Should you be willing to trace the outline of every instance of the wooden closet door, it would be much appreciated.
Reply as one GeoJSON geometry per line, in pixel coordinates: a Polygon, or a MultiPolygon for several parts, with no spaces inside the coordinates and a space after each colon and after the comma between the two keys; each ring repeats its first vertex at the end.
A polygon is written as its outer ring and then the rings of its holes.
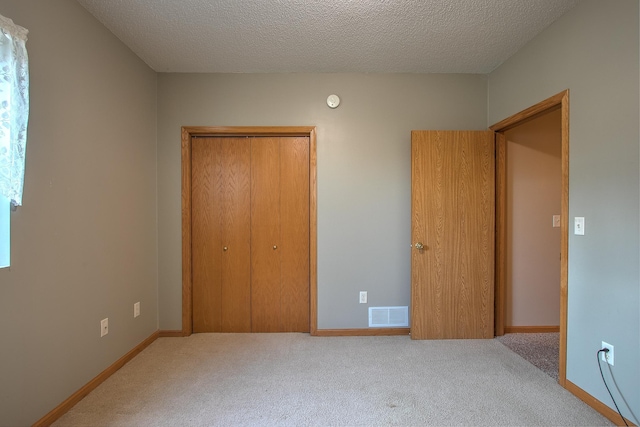
{"type": "Polygon", "coordinates": [[[251,158],[250,141],[246,138],[215,137],[211,138],[194,138],[192,142],[192,220],[193,332],[249,332],[251,328],[250,230],[250,168],[251,158]]]}
{"type": "Polygon", "coordinates": [[[281,230],[281,316],[281,332],[309,332],[309,300],[310,270],[309,264],[310,246],[309,227],[310,223],[309,210],[309,137],[289,137],[280,139],[280,182],[281,230]]]}
{"type": "Polygon", "coordinates": [[[280,280],[281,273],[280,254],[280,142],[278,137],[252,138],[251,149],[251,297],[252,305],[251,314],[252,332],[280,332],[281,320],[281,303],[280,280]]]}
{"type": "Polygon", "coordinates": [[[309,244],[309,137],[262,137],[252,139],[252,193],[251,216],[252,251],[252,331],[257,332],[309,332],[309,244]]]}

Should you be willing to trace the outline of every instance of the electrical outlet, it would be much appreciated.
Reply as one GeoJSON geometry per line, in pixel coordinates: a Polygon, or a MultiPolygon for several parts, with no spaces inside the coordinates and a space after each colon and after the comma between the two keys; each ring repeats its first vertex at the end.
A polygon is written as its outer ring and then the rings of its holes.
{"type": "Polygon", "coordinates": [[[134,318],[140,316],[140,302],[136,302],[134,305],[134,318]]]}
{"type": "Polygon", "coordinates": [[[106,319],[101,320],[100,326],[101,330],[100,335],[102,337],[108,334],[108,318],[104,318],[106,319]]]}
{"type": "Polygon", "coordinates": [[[606,361],[608,363],[613,366],[614,364],[614,346],[603,341],[602,344],[601,349],[602,349],[606,348],[610,350],[607,352],[601,352],[601,357],[602,361],[606,361]]]}
{"type": "Polygon", "coordinates": [[[366,304],[367,302],[367,291],[360,291],[359,298],[359,303],[362,304],[366,304]]]}

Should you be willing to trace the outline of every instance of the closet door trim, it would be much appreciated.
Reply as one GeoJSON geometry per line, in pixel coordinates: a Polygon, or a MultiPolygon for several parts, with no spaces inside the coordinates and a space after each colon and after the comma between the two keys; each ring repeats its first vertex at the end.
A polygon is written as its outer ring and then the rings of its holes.
{"type": "Polygon", "coordinates": [[[182,230],[182,336],[189,336],[193,333],[192,274],[191,229],[191,170],[192,150],[191,142],[193,137],[204,136],[304,136],[309,138],[309,231],[310,235],[309,248],[309,288],[310,305],[309,309],[310,321],[309,329],[311,335],[316,335],[317,331],[317,190],[316,168],[317,164],[316,149],[316,130],[315,126],[289,127],[225,127],[185,126],[182,129],[181,148],[181,194],[182,230]]]}

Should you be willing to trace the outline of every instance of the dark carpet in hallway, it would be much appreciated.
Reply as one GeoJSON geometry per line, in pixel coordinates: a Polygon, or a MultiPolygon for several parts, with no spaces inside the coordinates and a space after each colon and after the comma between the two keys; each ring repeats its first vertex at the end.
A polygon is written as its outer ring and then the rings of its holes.
{"type": "Polygon", "coordinates": [[[495,338],[501,343],[556,380],[558,380],[559,346],[559,333],[515,333],[507,334],[495,338]]]}

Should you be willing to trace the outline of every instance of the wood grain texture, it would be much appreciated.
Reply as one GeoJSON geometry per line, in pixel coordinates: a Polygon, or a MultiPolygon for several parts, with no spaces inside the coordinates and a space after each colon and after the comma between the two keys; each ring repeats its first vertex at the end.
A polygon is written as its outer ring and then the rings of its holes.
{"type": "Polygon", "coordinates": [[[387,336],[410,335],[410,328],[364,328],[362,329],[322,329],[316,330],[315,336],[331,337],[346,336],[387,336]]]}
{"type": "Polygon", "coordinates": [[[312,133],[315,133],[315,127],[311,126],[293,126],[289,127],[275,126],[240,126],[236,127],[220,126],[184,126],[183,131],[190,135],[209,136],[308,136],[312,133]]]}
{"type": "Polygon", "coordinates": [[[310,295],[310,334],[315,335],[317,331],[317,177],[316,134],[314,128],[309,133],[309,143],[310,147],[309,160],[309,235],[310,243],[309,257],[310,295]]]}
{"type": "Polygon", "coordinates": [[[504,333],[549,333],[560,332],[560,326],[504,326],[504,333]]]}
{"type": "Polygon", "coordinates": [[[253,139],[251,145],[251,299],[252,303],[251,316],[252,332],[279,332],[281,327],[281,277],[280,204],[280,141],[278,137],[262,137],[258,139],[253,139]]]}
{"type": "Polygon", "coordinates": [[[192,281],[193,332],[221,332],[222,313],[221,309],[222,277],[222,220],[221,213],[223,208],[222,193],[222,147],[221,140],[214,138],[194,138],[192,142],[192,263],[192,281]]]}
{"type": "MultiPolygon", "coordinates": [[[[618,426],[625,426],[619,414],[613,409],[591,395],[581,388],[570,381],[566,380],[565,388],[585,403],[618,426]]],[[[637,426],[632,422],[626,418],[625,419],[629,426],[637,426]]]]}
{"type": "Polygon", "coordinates": [[[191,148],[192,134],[187,129],[183,127],[181,133],[181,213],[182,259],[182,329],[185,336],[191,335],[192,331],[192,272],[191,233],[191,148]]]}
{"type": "Polygon", "coordinates": [[[506,308],[505,303],[506,281],[506,255],[507,205],[506,201],[507,181],[507,151],[506,153],[507,143],[506,138],[503,132],[496,133],[496,226],[495,259],[495,336],[504,336],[505,330],[506,308]]]}
{"type": "Polygon", "coordinates": [[[215,249],[222,257],[221,316],[221,332],[251,332],[251,221],[250,217],[251,205],[250,179],[251,169],[251,144],[248,138],[222,138],[222,168],[223,172],[220,187],[222,206],[221,216],[222,246],[215,249]]]}
{"type": "MultiPolygon", "coordinates": [[[[561,108],[561,153],[562,172],[561,219],[560,231],[561,235],[560,296],[560,320],[559,369],[558,381],[560,385],[566,386],[567,352],[567,316],[568,294],[568,268],[569,202],[569,90],[565,90],[489,127],[499,134],[556,109],[561,108]]],[[[506,246],[506,233],[501,238],[500,245],[506,246]]],[[[501,291],[504,295],[504,287],[501,291]]]]}
{"type": "Polygon", "coordinates": [[[568,90],[565,90],[542,101],[493,125],[489,128],[495,132],[504,132],[515,127],[523,124],[540,116],[561,107],[564,97],[568,96],[568,90]]]}
{"type": "Polygon", "coordinates": [[[281,285],[280,290],[281,312],[281,332],[309,332],[309,223],[309,137],[280,137],[280,226],[281,234],[280,239],[281,285]]]}
{"type": "Polygon", "coordinates": [[[412,249],[412,319],[411,334],[413,339],[490,338],[494,336],[494,217],[495,205],[494,134],[489,131],[412,131],[412,237],[414,243],[421,242],[426,246],[424,250],[412,249]]]}
{"type": "Polygon", "coordinates": [[[562,187],[561,206],[561,263],[560,300],[560,323],[559,364],[559,383],[564,387],[566,382],[567,360],[567,323],[568,301],[568,267],[569,245],[568,241],[569,235],[569,128],[569,91],[562,92],[561,103],[561,142],[562,146],[561,150],[562,174],[561,183],[562,187]]]}
{"type": "MultiPolygon", "coordinates": [[[[434,249],[441,243],[436,241],[426,242],[427,226],[425,213],[429,211],[429,196],[438,201],[442,200],[442,194],[437,192],[430,195],[425,184],[430,178],[429,164],[431,160],[429,156],[429,146],[423,142],[425,138],[424,133],[413,131],[412,136],[412,175],[411,210],[412,228],[411,233],[413,246],[411,254],[411,331],[412,339],[422,339],[430,335],[429,330],[443,330],[444,324],[441,308],[443,299],[442,289],[438,284],[443,280],[443,274],[437,259],[429,266],[428,257],[423,253],[427,250],[434,249]],[[432,286],[423,285],[430,279],[428,275],[431,266],[430,275],[436,278],[436,283],[432,286]],[[418,243],[427,245],[425,250],[419,250],[414,246],[418,243]],[[434,305],[433,309],[429,312],[430,305],[434,305]]],[[[442,173],[442,165],[435,165],[435,174],[442,173]]],[[[441,227],[435,231],[442,232],[441,227]]]]}
{"type": "Polygon", "coordinates": [[[310,308],[310,331],[312,335],[317,329],[317,144],[315,127],[311,126],[283,127],[226,127],[184,126],[182,130],[182,332],[183,336],[189,336],[192,332],[192,322],[193,314],[192,310],[191,243],[191,144],[193,137],[198,136],[308,136],[310,148],[309,159],[309,210],[310,228],[309,233],[310,247],[309,252],[310,308]]]}
{"type": "Polygon", "coordinates": [[[158,338],[159,333],[156,331],[143,341],[128,352],[65,400],[42,418],[32,425],[35,427],[44,427],[49,426],[65,414],[74,406],[128,362],[136,356],[151,344],[158,338]]]}
{"type": "Polygon", "coordinates": [[[249,332],[251,328],[250,314],[251,310],[250,277],[250,169],[251,159],[250,142],[247,138],[227,137],[195,138],[192,144],[192,222],[193,332],[249,332]]]}

